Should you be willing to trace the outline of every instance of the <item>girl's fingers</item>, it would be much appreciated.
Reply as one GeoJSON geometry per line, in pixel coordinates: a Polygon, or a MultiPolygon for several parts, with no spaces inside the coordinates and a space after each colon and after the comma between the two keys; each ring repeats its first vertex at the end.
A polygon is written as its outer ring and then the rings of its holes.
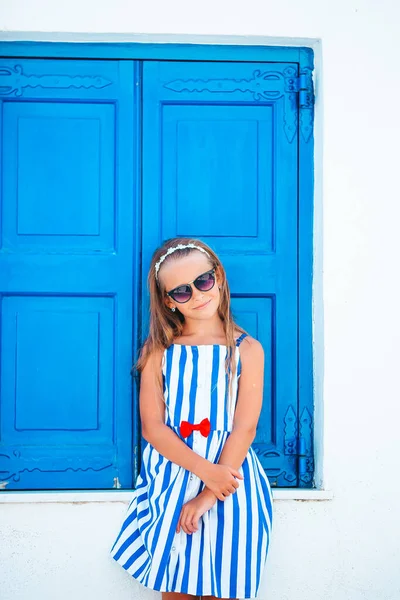
{"type": "Polygon", "coordinates": [[[188,515],[187,513],[186,510],[182,516],[181,523],[182,528],[185,533],[188,533],[188,525],[187,527],[188,515]]]}
{"type": "Polygon", "coordinates": [[[176,529],[176,532],[179,533],[181,527],[186,534],[191,534],[198,530],[198,517],[195,512],[189,512],[183,508],[180,515],[176,529]]]}
{"type": "Polygon", "coordinates": [[[188,533],[193,533],[197,530],[196,529],[193,523],[194,515],[195,514],[189,514],[186,520],[186,526],[188,530],[188,533]]]}
{"type": "Polygon", "coordinates": [[[233,474],[235,476],[241,479],[243,479],[244,478],[242,474],[238,471],[234,469],[231,469],[231,471],[233,474]]]}
{"type": "Polygon", "coordinates": [[[197,531],[198,531],[198,516],[197,518],[196,513],[194,513],[192,517],[191,524],[191,525],[193,529],[193,533],[197,531]]]}
{"type": "Polygon", "coordinates": [[[198,529],[198,519],[199,517],[195,514],[193,515],[192,524],[196,532],[198,529]]]}
{"type": "Polygon", "coordinates": [[[185,533],[190,534],[191,532],[189,528],[189,524],[188,521],[185,521],[183,525],[183,530],[184,528],[185,533]]]}
{"type": "Polygon", "coordinates": [[[177,533],[179,533],[179,529],[182,529],[184,532],[185,530],[185,524],[187,509],[186,510],[184,506],[181,511],[178,523],[177,533]]]}
{"type": "Polygon", "coordinates": [[[184,525],[184,531],[188,534],[192,533],[191,532],[190,529],[190,515],[187,513],[185,516],[183,523],[184,525]]]}

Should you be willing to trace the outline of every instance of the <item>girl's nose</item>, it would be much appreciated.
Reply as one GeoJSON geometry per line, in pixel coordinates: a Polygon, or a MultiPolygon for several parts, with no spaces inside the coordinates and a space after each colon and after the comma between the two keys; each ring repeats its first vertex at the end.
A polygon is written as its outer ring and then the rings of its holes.
{"type": "Polygon", "coordinates": [[[203,292],[199,290],[192,284],[192,297],[196,304],[200,304],[204,302],[204,292],[203,292]]]}

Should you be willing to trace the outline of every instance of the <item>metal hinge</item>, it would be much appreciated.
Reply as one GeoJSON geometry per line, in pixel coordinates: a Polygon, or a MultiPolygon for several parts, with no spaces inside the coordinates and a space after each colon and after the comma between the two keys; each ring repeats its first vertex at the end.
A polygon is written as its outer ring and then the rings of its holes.
{"type": "Polygon", "coordinates": [[[303,437],[298,437],[287,440],[286,445],[286,450],[285,454],[289,455],[296,456],[298,460],[298,475],[300,479],[307,478],[308,474],[313,471],[313,460],[309,445],[307,444],[307,440],[303,437]]]}
{"type": "Polygon", "coordinates": [[[299,108],[312,108],[314,101],[314,95],[312,75],[312,71],[308,68],[304,68],[303,72],[301,73],[299,77],[291,77],[287,78],[286,82],[287,84],[286,88],[288,92],[297,92],[299,95],[299,108]]]}
{"type": "Polygon", "coordinates": [[[301,485],[307,485],[312,481],[314,468],[313,453],[313,436],[312,438],[313,423],[312,416],[307,408],[304,408],[298,418],[296,412],[291,405],[285,415],[285,432],[284,441],[285,455],[297,457],[298,471],[297,475],[301,485]]]}
{"type": "Polygon", "coordinates": [[[297,452],[299,473],[299,477],[302,478],[302,476],[306,475],[309,470],[310,454],[307,449],[307,445],[306,441],[304,437],[297,438],[297,452]]]}

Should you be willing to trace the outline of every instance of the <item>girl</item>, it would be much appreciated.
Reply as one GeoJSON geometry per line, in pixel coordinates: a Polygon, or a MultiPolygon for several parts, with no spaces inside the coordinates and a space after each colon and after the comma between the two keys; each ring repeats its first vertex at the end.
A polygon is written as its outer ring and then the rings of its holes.
{"type": "Polygon", "coordinates": [[[141,374],[139,402],[142,431],[144,441],[141,468],[133,498],[111,551],[112,557],[134,578],[148,588],[162,591],[162,600],[184,600],[202,598],[255,598],[266,561],[272,527],[272,500],[269,481],[252,447],[262,403],[264,356],[261,344],[235,323],[231,314],[229,285],[221,261],[209,246],[197,239],[171,238],[153,253],[148,278],[150,297],[150,330],[136,366],[141,374]]]}

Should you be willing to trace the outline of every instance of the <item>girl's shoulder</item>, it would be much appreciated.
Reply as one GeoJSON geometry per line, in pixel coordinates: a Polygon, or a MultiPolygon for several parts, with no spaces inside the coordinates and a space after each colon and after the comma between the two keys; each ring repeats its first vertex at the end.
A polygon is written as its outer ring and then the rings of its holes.
{"type": "Polygon", "coordinates": [[[144,369],[147,365],[147,369],[158,369],[162,365],[164,353],[164,348],[154,348],[150,349],[150,345],[147,339],[143,344],[141,351],[141,355],[144,359],[144,363],[143,367],[144,369]]]}
{"type": "Polygon", "coordinates": [[[255,360],[259,360],[264,357],[264,352],[262,344],[255,338],[247,334],[246,334],[240,343],[240,353],[242,358],[248,361],[255,360]]]}

